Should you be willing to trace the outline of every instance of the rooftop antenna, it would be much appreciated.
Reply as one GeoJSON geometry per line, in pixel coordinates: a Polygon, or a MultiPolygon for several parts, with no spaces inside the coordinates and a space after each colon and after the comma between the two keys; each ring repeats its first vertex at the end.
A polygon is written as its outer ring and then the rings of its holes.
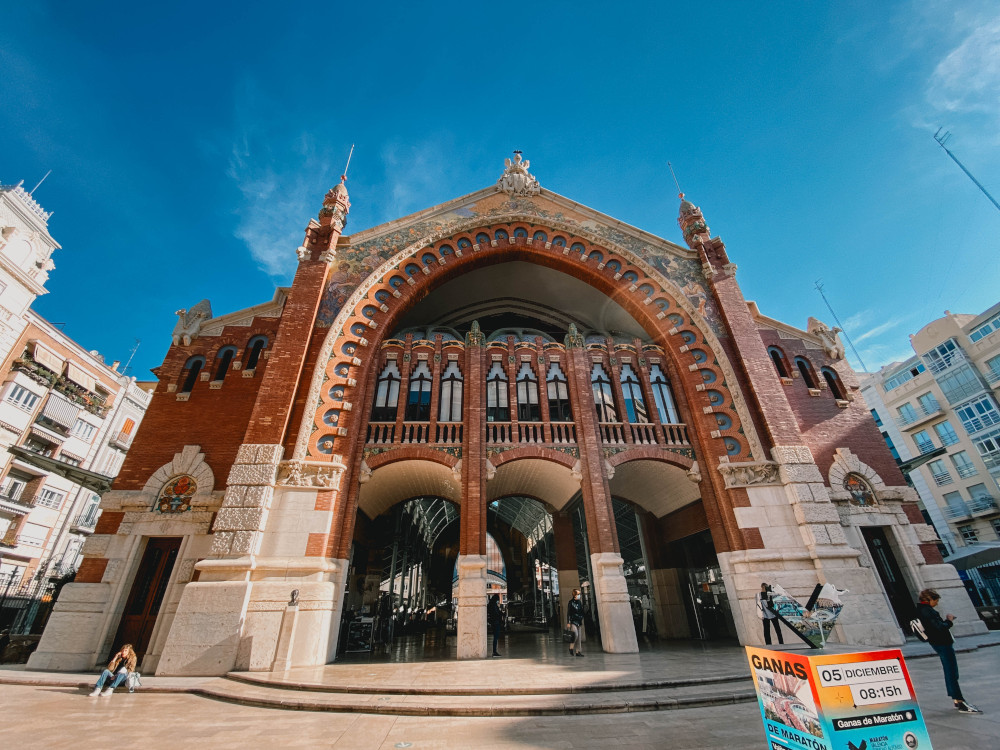
{"type": "Polygon", "coordinates": [[[341,177],[341,182],[346,183],[348,169],[352,157],[355,144],[352,144],[344,171],[341,177]]]}
{"type": "Polygon", "coordinates": [[[28,192],[29,196],[33,196],[33,194],[38,188],[52,172],[51,168],[29,193],[28,192]]]}
{"type": "Polygon", "coordinates": [[[681,190],[680,186],[673,168],[671,163],[668,160],[668,169],[669,169],[678,191],[678,197],[684,199],[684,194],[681,190]]]}
{"type": "Polygon", "coordinates": [[[130,364],[134,357],[141,343],[141,340],[137,338],[131,350],[130,355],[122,371],[123,376],[128,374],[130,366],[130,364]]]}
{"type": "Polygon", "coordinates": [[[999,211],[1000,205],[989,192],[972,174],[953,153],[949,150],[945,144],[951,136],[950,132],[941,133],[943,128],[939,128],[933,137],[934,139],[951,158],[973,182],[986,196],[999,211]]]}
{"type": "Polygon", "coordinates": [[[854,354],[861,366],[863,372],[869,372],[866,366],[847,332],[823,291],[824,287],[821,279],[815,281],[815,287],[819,292],[829,310],[833,316],[838,328],[840,328],[848,342],[854,354]]]}

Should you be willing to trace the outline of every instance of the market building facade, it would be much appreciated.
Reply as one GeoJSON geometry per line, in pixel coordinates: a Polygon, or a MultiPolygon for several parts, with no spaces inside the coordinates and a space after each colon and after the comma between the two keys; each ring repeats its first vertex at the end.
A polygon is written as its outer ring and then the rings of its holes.
{"type": "Polygon", "coordinates": [[[818,582],[849,590],[836,637],[846,644],[898,644],[917,590],[936,585],[968,633],[982,629],[953,567],[943,565],[936,543],[862,399],[835,332],[815,320],[803,331],[766,317],[744,298],[726,248],[691,202],[681,200],[679,222],[685,246],[663,240],[542,188],[517,152],[494,186],[355,235],[342,234],[350,206],[344,182],[329,191],[300,248],[293,285],[257,307],[214,318],[207,300],[180,314],[172,345],[158,373],[159,386],[101,516],[75,583],[65,589],[29,667],[88,669],[122,639],[136,642],[148,673],[221,674],[231,670],[271,670],[332,662],[350,635],[344,624],[381,606],[410,613],[446,608],[456,627],[454,654],[459,660],[487,657],[486,593],[503,580],[511,599],[534,602],[525,619],[558,622],[572,588],[584,589],[591,634],[607,652],[634,652],[652,624],[660,638],[734,638],[745,644],[761,642],[754,596],[766,580],[806,599],[818,582]]]}

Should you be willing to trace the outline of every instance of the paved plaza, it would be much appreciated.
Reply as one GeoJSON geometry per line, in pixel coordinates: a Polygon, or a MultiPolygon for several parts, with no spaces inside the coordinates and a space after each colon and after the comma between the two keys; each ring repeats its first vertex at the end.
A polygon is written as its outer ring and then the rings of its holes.
{"type": "MultiPolygon", "coordinates": [[[[191,694],[168,692],[207,684],[211,679],[147,678],[149,688],[131,695],[121,691],[109,698],[89,698],[81,685],[82,675],[56,675],[5,668],[0,674],[0,700],[5,709],[4,746],[14,748],[73,748],[119,744],[153,750],[193,746],[241,750],[289,748],[419,749],[440,748],[668,748],[672,750],[765,748],[761,719],[755,702],[673,710],[561,716],[525,716],[488,718],[419,716],[288,710],[240,705],[191,694]],[[10,684],[19,681],[49,682],[45,684],[10,684]]],[[[1000,747],[1000,693],[995,686],[1000,669],[1000,648],[992,647],[959,654],[965,696],[985,710],[981,716],[956,713],[945,693],[940,664],[936,658],[918,658],[927,647],[911,643],[907,662],[936,750],[992,750],[1000,747]]],[[[515,674],[554,674],[559,665],[551,663],[539,672],[531,660],[514,658],[498,661],[442,665],[450,670],[458,665],[487,678],[493,669],[502,683],[515,674]]],[[[586,681],[591,673],[584,665],[565,660],[563,681],[586,681]]],[[[415,686],[437,667],[412,663],[415,686]]],[[[718,652],[716,660],[735,666],[739,649],[718,652]]],[[[674,661],[674,666],[692,665],[705,659],[691,652],[674,661]]],[[[594,654],[606,669],[620,656],[594,654]]],[[[656,663],[659,654],[645,654],[645,661],[656,663]]],[[[617,678],[625,677],[632,668],[621,669],[617,678]]],[[[350,666],[352,674],[368,666],[350,666]]]]}

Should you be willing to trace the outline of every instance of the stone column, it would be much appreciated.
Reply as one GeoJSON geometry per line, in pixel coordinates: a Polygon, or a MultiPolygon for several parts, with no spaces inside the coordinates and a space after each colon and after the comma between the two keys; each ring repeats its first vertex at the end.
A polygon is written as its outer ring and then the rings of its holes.
{"type": "Polygon", "coordinates": [[[575,545],[573,526],[570,517],[562,513],[557,513],[552,516],[554,542],[558,575],[561,627],[565,627],[569,603],[571,599],[573,589],[581,587],[575,545]]]}
{"type": "Polygon", "coordinates": [[[457,658],[462,660],[487,658],[489,654],[487,638],[486,598],[487,586],[487,560],[485,555],[459,555],[457,560],[458,576],[457,649],[457,658]]]}
{"type": "Polygon", "coordinates": [[[580,457],[581,491],[585,513],[594,579],[594,586],[603,647],[606,652],[633,653],[639,650],[617,540],[617,532],[608,481],[604,471],[604,462],[590,383],[590,371],[582,338],[571,325],[570,333],[566,337],[568,375],[578,428],[577,434],[580,457]]]}

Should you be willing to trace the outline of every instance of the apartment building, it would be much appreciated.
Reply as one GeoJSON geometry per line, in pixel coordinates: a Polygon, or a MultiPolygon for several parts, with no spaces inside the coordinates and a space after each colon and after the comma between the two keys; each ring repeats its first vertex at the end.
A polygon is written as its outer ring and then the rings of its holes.
{"type": "Polygon", "coordinates": [[[915,355],[867,377],[862,392],[890,448],[896,451],[923,503],[926,515],[938,531],[948,561],[956,565],[977,605],[1000,605],[1000,431],[1000,411],[997,393],[1000,388],[1000,303],[977,315],[945,313],[943,317],[928,324],[910,338],[915,355]]]}
{"type": "Polygon", "coordinates": [[[48,233],[48,214],[20,184],[0,187],[0,592],[5,606],[0,611],[0,627],[24,626],[22,614],[52,580],[61,578],[77,569],[84,540],[94,531],[100,512],[97,504],[118,471],[150,399],[152,386],[119,373],[117,361],[109,367],[97,351],[88,351],[29,308],[38,296],[46,293],[45,284],[54,265],[51,255],[59,246],[48,233]]]}

